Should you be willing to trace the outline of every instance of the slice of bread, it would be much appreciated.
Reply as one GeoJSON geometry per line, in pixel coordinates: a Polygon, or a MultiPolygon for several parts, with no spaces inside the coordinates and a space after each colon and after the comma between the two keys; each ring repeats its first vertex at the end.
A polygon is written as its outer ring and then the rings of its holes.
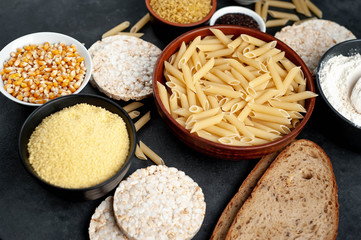
{"type": "Polygon", "coordinates": [[[325,152],[316,144],[308,140],[299,140],[289,145],[283,152],[282,151],[260,179],[250,196],[242,206],[232,224],[225,239],[321,239],[336,239],[338,224],[338,211],[337,188],[333,172],[331,163],[325,152]]]}
{"type": "Polygon", "coordinates": [[[277,156],[279,152],[275,152],[261,158],[257,164],[248,176],[243,182],[237,193],[234,196],[228,204],[222,213],[217,223],[210,239],[211,240],[224,240],[231,225],[239,210],[244,203],[247,199],[256,185],[258,181],[262,176],[266,170],[277,156]]]}

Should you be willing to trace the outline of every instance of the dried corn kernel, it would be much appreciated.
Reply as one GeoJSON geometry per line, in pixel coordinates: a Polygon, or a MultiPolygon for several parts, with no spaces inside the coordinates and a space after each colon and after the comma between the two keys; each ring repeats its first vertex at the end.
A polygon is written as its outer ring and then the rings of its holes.
{"type": "Polygon", "coordinates": [[[3,68],[0,72],[1,77],[4,83],[4,89],[18,99],[24,101],[34,103],[44,103],[54,98],[72,93],[80,87],[85,76],[86,70],[84,60],[76,50],[76,45],[65,45],[64,43],[56,44],[52,44],[45,42],[44,44],[36,45],[28,45],[18,49],[10,54],[10,59],[3,64],[3,68]]]}

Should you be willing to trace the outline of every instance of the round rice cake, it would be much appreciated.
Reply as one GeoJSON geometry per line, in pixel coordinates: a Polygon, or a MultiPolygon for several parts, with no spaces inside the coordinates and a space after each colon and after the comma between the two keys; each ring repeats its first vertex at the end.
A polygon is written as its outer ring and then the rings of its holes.
{"type": "Polygon", "coordinates": [[[91,219],[88,231],[90,240],[99,240],[103,239],[114,240],[129,240],[121,231],[117,225],[114,217],[113,206],[113,197],[109,196],[97,207],[91,219]]]}
{"type": "Polygon", "coordinates": [[[318,63],[325,52],[334,45],[343,41],[357,38],[352,33],[352,32],[336,23],[328,20],[318,19],[306,21],[298,25],[288,26],[281,29],[281,31],[276,33],[275,37],[281,40],[289,46],[301,57],[313,75],[316,75],[318,63]]]}
{"type": "Polygon", "coordinates": [[[132,36],[118,35],[108,37],[96,42],[89,48],[89,52],[92,58],[93,64],[93,72],[90,80],[91,84],[109,97],[118,100],[140,100],[152,95],[152,76],[154,66],[161,52],[158,47],[144,40],[132,36]]]}
{"type": "Polygon", "coordinates": [[[201,226],[205,215],[206,204],[202,190],[192,179],[183,172],[171,167],[170,168],[162,165],[156,166],[154,165],[147,168],[139,169],[119,184],[114,195],[114,212],[116,220],[123,233],[130,239],[134,239],[138,240],[145,239],[190,239],[197,233],[201,226]]]}

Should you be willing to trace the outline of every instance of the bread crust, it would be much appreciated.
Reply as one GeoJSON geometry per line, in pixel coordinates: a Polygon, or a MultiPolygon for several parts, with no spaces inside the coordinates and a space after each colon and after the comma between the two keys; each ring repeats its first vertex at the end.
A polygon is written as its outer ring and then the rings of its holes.
{"type": "MultiPolygon", "coordinates": [[[[328,230],[329,236],[324,236],[324,239],[336,239],[338,230],[339,208],[337,192],[337,187],[335,177],[333,171],[331,162],[327,155],[323,150],[323,149],[313,142],[305,139],[302,139],[290,144],[285,150],[280,153],[263,175],[258,182],[256,186],[249,197],[242,206],[234,220],[227,234],[226,239],[249,239],[247,237],[243,238],[240,236],[240,232],[243,231],[245,224],[242,225],[242,220],[244,220],[247,213],[247,211],[252,211],[252,204],[257,203],[257,192],[263,193],[260,191],[264,188],[263,184],[266,178],[267,181],[276,169],[279,169],[279,163],[287,164],[289,163],[283,163],[291,159],[295,153],[292,151],[299,151],[299,149],[303,149],[303,151],[309,150],[317,154],[317,156],[322,156],[316,159],[320,160],[319,164],[325,163],[327,166],[325,171],[329,172],[328,179],[332,182],[331,193],[331,199],[328,199],[332,212],[328,212],[327,215],[332,215],[332,223],[331,229],[328,230]]],[[[281,191],[282,186],[277,186],[276,190],[281,191]]],[[[276,238],[279,239],[287,239],[286,237],[282,238],[276,238]]],[[[315,239],[318,238],[315,236],[311,236],[315,239]]],[[[306,236],[301,239],[308,239],[306,236]]],[[[265,230],[261,230],[260,232],[265,232],[265,230]]],[[[272,228],[267,230],[272,231],[272,228]]],[[[276,233],[280,235],[280,232],[276,233]]],[[[268,238],[272,240],[272,237],[268,238]]],[[[260,237],[255,239],[261,239],[260,237]]]]}
{"type": "Polygon", "coordinates": [[[210,240],[224,240],[231,225],[239,210],[249,196],[259,180],[266,170],[277,156],[280,151],[275,152],[262,157],[247,177],[243,182],[238,191],[233,197],[227,205],[220,217],[211,236],[210,240]]]}

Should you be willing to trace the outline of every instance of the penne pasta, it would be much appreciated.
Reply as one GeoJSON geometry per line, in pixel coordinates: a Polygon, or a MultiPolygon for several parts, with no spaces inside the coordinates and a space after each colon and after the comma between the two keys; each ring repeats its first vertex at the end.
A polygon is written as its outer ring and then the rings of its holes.
{"type": "Polygon", "coordinates": [[[254,11],[260,16],[261,16],[262,2],[261,1],[257,1],[255,4],[255,6],[254,11]]]}
{"type": "Polygon", "coordinates": [[[305,0],[300,0],[299,3],[303,11],[303,14],[308,17],[311,17],[311,13],[306,4],[305,0]]]}
{"type": "Polygon", "coordinates": [[[143,106],[144,104],[140,102],[135,102],[137,101],[133,102],[123,107],[124,110],[129,113],[130,112],[143,106]]]}
{"type": "Polygon", "coordinates": [[[218,40],[224,44],[226,46],[232,42],[232,40],[224,34],[221,30],[213,28],[211,28],[210,31],[216,36],[218,40]]]}
{"type": "Polygon", "coordinates": [[[106,32],[102,35],[102,39],[107,37],[112,36],[124,30],[129,27],[130,23],[129,21],[125,21],[123,22],[106,32]]]}
{"type": "Polygon", "coordinates": [[[303,14],[304,14],[304,10],[300,2],[300,1],[304,1],[302,0],[292,0],[292,2],[295,6],[296,12],[303,14]]]}
{"type": "Polygon", "coordinates": [[[141,117],[138,121],[134,123],[134,126],[136,130],[137,131],[143,127],[151,118],[150,111],[149,111],[141,117]]]}
{"type": "Polygon", "coordinates": [[[197,135],[210,141],[237,146],[261,144],[277,139],[290,132],[292,128],[300,122],[306,109],[302,105],[305,99],[316,96],[313,92],[306,91],[305,79],[300,67],[295,65],[285,57],[285,52],[276,48],[277,42],[265,42],[252,36],[241,34],[232,41],[232,37],[219,32],[219,29],[214,28],[215,36],[195,39],[188,44],[181,43],[179,52],[174,53],[164,64],[164,75],[167,81],[165,84],[172,94],[169,95],[163,84],[157,83],[161,98],[167,98],[162,105],[168,106],[170,114],[180,126],[197,135]]]}
{"type": "Polygon", "coordinates": [[[222,121],[224,113],[223,115],[223,112],[212,117],[205,119],[200,120],[196,122],[195,123],[192,128],[190,132],[193,133],[206,128],[217,124],[222,121]]]}
{"type": "Polygon", "coordinates": [[[309,91],[305,91],[303,92],[297,93],[290,95],[277,98],[281,101],[290,102],[295,102],[306,99],[311,98],[318,96],[316,93],[309,91]]]}
{"type": "Polygon", "coordinates": [[[267,15],[269,7],[269,4],[267,0],[263,5],[261,9],[261,13],[260,15],[264,22],[265,21],[266,23],[267,19],[267,15]]]}
{"type": "Polygon", "coordinates": [[[274,0],[268,0],[267,2],[270,7],[275,7],[287,9],[295,9],[295,5],[289,2],[274,0]]]}
{"type": "Polygon", "coordinates": [[[169,100],[168,93],[164,85],[157,81],[157,86],[160,98],[163,105],[167,112],[170,113],[169,100]]]}
{"type": "Polygon", "coordinates": [[[196,51],[196,47],[199,43],[201,39],[201,37],[199,36],[197,37],[196,37],[188,47],[184,53],[183,54],[178,63],[178,68],[181,68],[183,64],[184,65],[185,65],[191,57],[194,51],[196,51]]]}
{"type": "Polygon", "coordinates": [[[140,112],[135,110],[136,111],[133,111],[129,112],[129,117],[132,119],[136,118],[140,116],[140,112]]]}
{"type": "Polygon", "coordinates": [[[292,21],[298,21],[300,20],[298,16],[296,14],[290,13],[281,12],[277,11],[269,10],[268,13],[274,18],[279,18],[288,19],[292,21]]]}
{"type": "Polygon", "coordinates": [[[137,33],[144,25],[150,21],[150,14],[148,13],[142,17],[130,30],[130,33],[137,33]]]}
{"type": "Polygon", "coordinates": [[[309,9],[311,11],[319,18],[322,18],[322,14],[323,15],[321,10],[309,0],[305,0],[306,5],[309,9]]]}
{"type": "Polygon", "coordinates": [[[148,157],[155,163],[158,165],[165,165],[165,164],[162,158],[157,154],[141,141],[139,141],[139,146],[143,153],[148,157]]]}
{"type": "Polygon", "coordinates": [[[147,160],[147,158],[139,146],[139,144],[137,144],[136,147],[135,152],[135,156],[139,159],[143,160],[147,160]]]}
{"type": "Polygon", "coordinates": [[[118,32],[120,33],[116,33],[116,35],[124,35],[131,36],[139,38],[143,36],[145,34],[143,33],[136,33],[122,32],[118,32]]]}
{"type": "Polygon", "coordinates": [[[286,25],[289,20],[288,18],[282,18],[278,19],[268,20],[266,23],[266,27],[277,27],[286,25]]]}

